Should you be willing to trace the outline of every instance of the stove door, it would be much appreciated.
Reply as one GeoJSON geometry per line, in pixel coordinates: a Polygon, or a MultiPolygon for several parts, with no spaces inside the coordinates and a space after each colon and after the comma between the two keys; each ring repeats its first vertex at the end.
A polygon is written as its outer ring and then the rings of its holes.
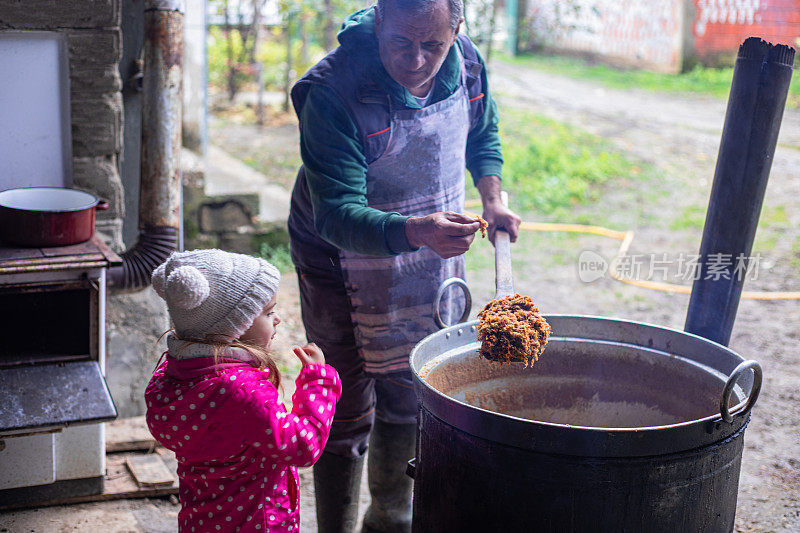
{"type": "Polygon", "coordinates": [[[21,432],[35,432],[43,429],[109,421],[117,416],[116,409],[97,361],[75,361],[52,364],[6,368],[0,369],[0,388],[3,392],[3,398],[0,402],[0,435],[21,432]]]}

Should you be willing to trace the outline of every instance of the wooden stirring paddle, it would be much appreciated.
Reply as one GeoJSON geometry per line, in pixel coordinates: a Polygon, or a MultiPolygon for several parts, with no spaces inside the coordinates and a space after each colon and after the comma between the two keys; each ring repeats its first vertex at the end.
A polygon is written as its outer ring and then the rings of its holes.
{"type": "MultiPolygon", "coordinates": [[[[513,362],[523,362],[526,367],[532,365],[543,351],[550,332],[550,327],[542,316],[530,297],[514,293],[510,245],[510,237],[507,231],[496,229],[495,237],[496,295],[479,313],[478,340],[482,343],[479,354],[488,360],[507,364],[513,362]]],[[[502,190],[501,199],[504,206],[508,207],[508,194],[502,190]]]]}

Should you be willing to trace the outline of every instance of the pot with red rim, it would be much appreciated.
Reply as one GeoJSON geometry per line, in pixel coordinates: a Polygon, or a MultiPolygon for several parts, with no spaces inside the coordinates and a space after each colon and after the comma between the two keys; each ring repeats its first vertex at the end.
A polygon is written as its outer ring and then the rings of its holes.
{"type": "Polygon", "coordinates": [[[11,189],[0,192],[0,242],[25,247],[40,247],[65,246],[80,243],[88,240],[93,236],[95,228],[95,211],[108,209],[109,204],[86,192],[68,188],[48,187],[32,187],[11,189]]]}

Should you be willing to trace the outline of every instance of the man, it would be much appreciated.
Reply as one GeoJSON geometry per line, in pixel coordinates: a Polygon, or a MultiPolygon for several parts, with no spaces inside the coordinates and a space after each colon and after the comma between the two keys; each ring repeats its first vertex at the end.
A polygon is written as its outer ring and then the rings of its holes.
{"type": "Polygon", "coordinates": [[[408,365],[409,350],[435,328],[431,307],[438,285],[449,276],[464,276],[463,253],[467,251],[480,224],[462,214],[464,199],[464,167],[468,168],[480,192],[492,242],[496,228],[505,228],[515,241],[520,219],[500,202],[500,174],[502,163],[495,105],[489,92],[483,63],[469,39],[458,34],[463,18],[462,0],[379,0],[377,6],[357,12],[346,20],[339,34],[340,46],[309,71],[293,88],[292,99],[300,122],[302,165],[294,188],[289,223],[292,256],[299,275],[303,319],[309,341],[316,342],[341,375],[343,390],[326,448],[314,470],[319,531],[351,531],[355,523],[363,458],[369,443],[369,484],[372,500],[364,521],[364,531],[410,531],[412,482],[405,474],[406,462],[414,456],[417,406],[408,365]]]}

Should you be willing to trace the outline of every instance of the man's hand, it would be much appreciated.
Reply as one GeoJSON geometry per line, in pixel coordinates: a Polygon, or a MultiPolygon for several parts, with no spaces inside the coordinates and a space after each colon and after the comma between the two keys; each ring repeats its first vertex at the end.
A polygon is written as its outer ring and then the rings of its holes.
{"type": "Polygon", "coordinates": [[[496,229],[502,229],[508,232],[511,242],[515,242],[517,240],[521,219],[517,214],[506,207],[499,201],[484,204],[483,218],[488,224],[487,234],[490,240],[494,244],[495,236],[496,229]]]}
{"type": "Polygon", "coordinates": [[[410,246],[416,247],[427,246],[440,256],[445,259],[463,254],[468,250],[480,225],[478,221],[463,214],[448,211],[435,213],[421,217],[411,217],[406,221],[405,230],[410,246]]]}
{"type": "Polygon", "coordinates": [[[481,196],[482,202],[484,208],[483,215],[484,220],[488,223],[488,234],[490,241],[494,244],[496,229],[502,229],[508,232],[510,237],[511,242],[516,242],[518,235],[519,227],[521,223],[521,218],[514,212],[502,204],[500,193],[501,191],[501,182],[499,177],[490,175],[481,178],[478,183],[477,186],[481,196]]]}

